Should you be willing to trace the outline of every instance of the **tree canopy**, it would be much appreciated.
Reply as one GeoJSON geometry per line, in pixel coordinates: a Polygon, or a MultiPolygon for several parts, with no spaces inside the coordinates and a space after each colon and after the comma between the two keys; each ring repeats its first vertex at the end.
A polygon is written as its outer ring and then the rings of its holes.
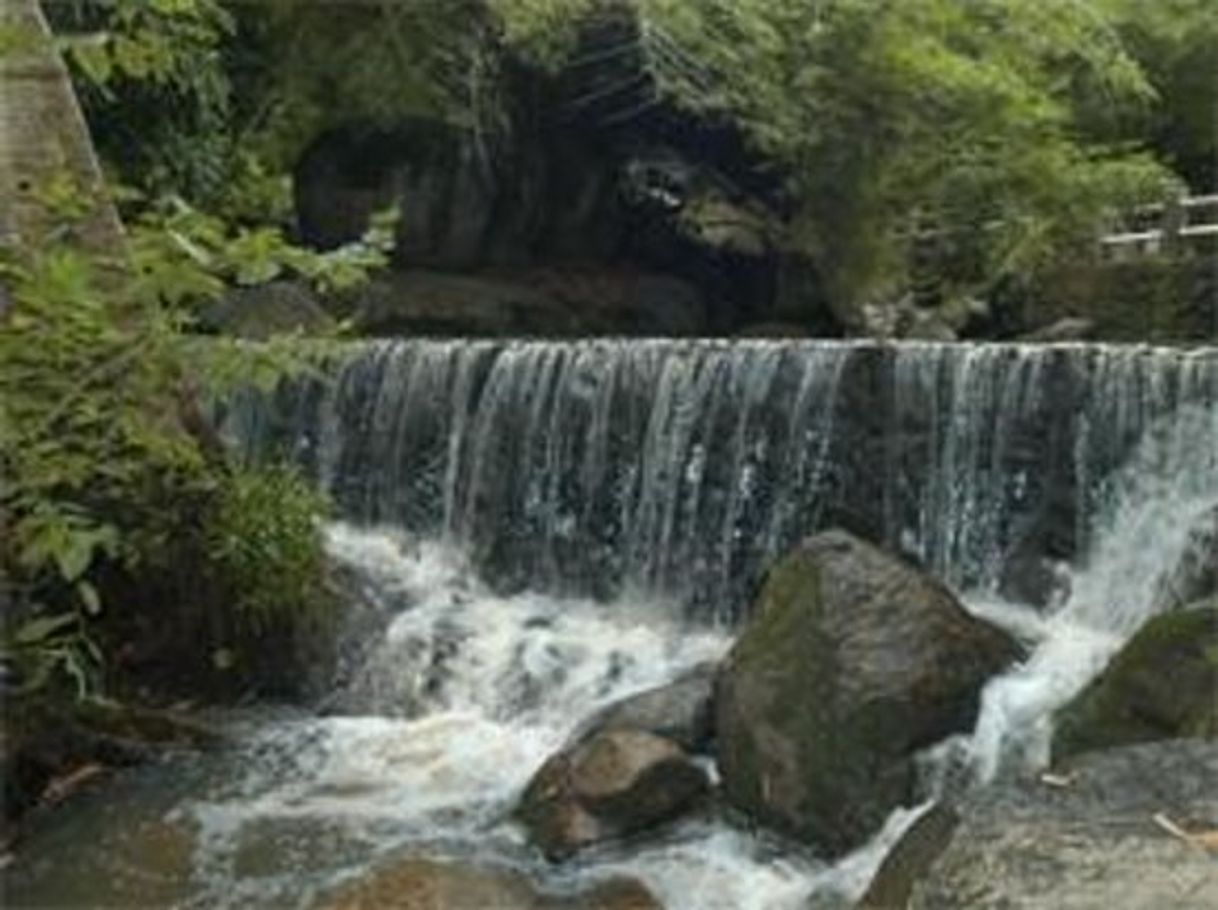
{"type": "Polygon", "coordinates": [[[103,153],[135,179],[232,212],[268,212],[275,184],[312,138],[331,126],[354,122],[388,124],[410,115],[434,116],[471,128],[493,127],[505,118],[504,60],[515,56],[558,70],[597,17],[626,14],[638,19],[637,40],[659,91],[668,102],[710,119],[729,120],[782,176],[791,205],[783,242],[813,257],[840,299],[885,293],[908,262],[911,237],[931,230],[943,238],[944,267],[966,282],[1024,269],[1067,254],[1133,203],[1164,195],[1185,179],[1202,188],[1214,178],[1217,28],[1209,0],[901,0],[383,0],[335,4],[306,0],[81,0],[54,6],[54,21],[78,71],[87,75],[85,104],[103,153]]]}

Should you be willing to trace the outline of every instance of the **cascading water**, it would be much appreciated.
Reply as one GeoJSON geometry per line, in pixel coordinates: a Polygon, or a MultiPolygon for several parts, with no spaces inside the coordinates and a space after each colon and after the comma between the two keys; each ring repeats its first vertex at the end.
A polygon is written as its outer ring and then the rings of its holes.
{"type": "MultiPolygon", "coordinates": [[[[143,805],[152,821],[193,832],[189,853],[164,902],[188,907],[309,904],[313,894],[401,850],[510,862],[558,889],[622,871],[641,877],[672,910],[779,910],[802,907],[814,888],[858,891],[914,811],[899,811],[872,845],[834,866],[709,818],[695,819],[649,843],[599,850],[557,869],[538,862],[505,815],[535,768],[596,708],[722,654],[766,562],[816,528],[839,522],[917,558],[964,594],[968,605],[1034,643],[1028,661],[988,685],[975,734],[943,744],[939,757],[965,762],[980,783],[1011,767],[1044,762],[1050,713],[1080,688],[1163,599],[1163,579],[1186,547],[1189,521],[1218,502],[1218,352],[1121,347],[768,342],[417,342],[362,345],[336,367],[332,381],[291,383],[270,400],[252,395],[230,410],[226,425],[254,457],[289,452],[331,490],[347,522],[329,530],[330,551],[360,577],[391,617],[344,679],[331,704],[347,716],[259,719],[231,757],[143,805]],[[1070,562],[1068,594],[1048,613],[1002,599],[1004,578],[1029,558],[1070,562]]],[[[107,888],[131,887],[140,877],[110,869],[107,888]]],[[[122,857],[133,850],[112,838],[106,849],[122,857]]]]}
{"type": "Polygon", "coordinates": [[[592,341],[579,343],[419,341],[363,345],[339,368],[334,382],[291,384],[271,403],[256,397],[233,410],[228,423],[254,452],[286,451],[313,470],[349,518],[365,525],[393,525],[461,546],[498,585],[612,597],[628,590],[680,600],[700,619],[736,620],[766,563],[814,528],[838,523],[910,553],[958,589],[994,589],[1017,557],[1038,552],[1069,558],[1083,549],[1103,483],[1117,469],[1146,428],[1186,406],[1218,399],[1218,358],[1213,351],[1074,345],[1051,346],[773,342],[592,341]]]}

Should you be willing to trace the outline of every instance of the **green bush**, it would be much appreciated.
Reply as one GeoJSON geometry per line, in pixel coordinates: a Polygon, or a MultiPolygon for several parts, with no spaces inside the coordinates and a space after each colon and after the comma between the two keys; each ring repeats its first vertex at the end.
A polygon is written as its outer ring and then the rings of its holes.
{"type": "Polygon", "coordinates": [[[323,584],[326,568],[320,523],[328,502],[293,469],[281,466],[241,469],[233,474],[219,487],[205,532],[205,547],[210,566],[231,599],[232,618],[237,636],[258,638],[284,626],[325,624],[332,601],[323,584]]]}

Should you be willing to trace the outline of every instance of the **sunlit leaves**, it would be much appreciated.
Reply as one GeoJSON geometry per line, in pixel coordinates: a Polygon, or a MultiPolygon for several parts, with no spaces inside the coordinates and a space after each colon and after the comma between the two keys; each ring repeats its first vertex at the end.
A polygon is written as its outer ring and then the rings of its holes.
{"type": "Polygon", "coordinates": [[[236,619],[248,634],[262,635],[281,622],[296,623],[324,618],[329,602],[325,592],[317,589],[317,581],[324,573],[324,557],[320,542],[319,517],[325,512],[326,500],[294,471],[280,467],[238,470],[225,485],[207,527],[208,554],[232,586],[236,619]]]}
{"type": "Polygon", "coordinates": [[[655,77],[678,102],[694,109],[723,111],[744,128],[758,150],[784,166],[795,211],[789,243],[815,256],[835,297],[849,301],[900,279],[913,226],[968,237],[973,262],[964,272],[981,281],[1011,267],[1030,268],[1100,230],[1118,206],[1143,193],[1161,192],[1170,182],[1154,161],[1099,144],[1089,146],[1078,123],[1097,106],[1119,114],[1151,103],[1156,96],[1142,69],[1126,49],[1103,5],[1117,0],[1029,3],[1022,0],[821,0],[801,4],[778,0],[635,0],[655,77]],[[979,225],[1000,222],[1002,229],[980,233],[979,225]]]}

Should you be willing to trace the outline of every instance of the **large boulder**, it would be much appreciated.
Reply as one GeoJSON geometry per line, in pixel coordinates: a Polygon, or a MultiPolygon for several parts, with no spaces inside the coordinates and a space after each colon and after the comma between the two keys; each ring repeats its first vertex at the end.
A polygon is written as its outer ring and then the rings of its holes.
{"type": "Polygon", "coordinates": [[[913,910],[959,910],[1002,907],[1006,910],[1042,910],[1047,907],[1086,910],[1218,907],[1218,857],[1213,850],[1212,835],[1218,824],[1218,742],[1179,740],[1094,752],[1060,768],[1055,778],[1012,781],[985,790],[961,807],[962,820],[946,848],[912,889],[908,906],[913,910]]]}
{"type": "Polygon", "coordinates": [[[654,910],[662,910],[662,906],[643,885],[631,879],[612,879],[575,894],[557,895],[544,893],[522,874],[508,869],[476,866],[462,862],[421,859],[409,859],[382,868],[341,888],[317,904],[317,910],[481,910],[654,910]]]}
{"type": "Polygon", "coordinates": [[[828,531],[807,540],[772,569],[751,618],[726,661],[715,702],[720,773],[728,800],[753,818],[838,855],[858,845],[875,831],[894,807],[913,799],[915,779],[914,756],[918,750],[974,724],[982,683],[1017,658],[1020,649],[1006,634],[969,614],[941,583],[843,531],[828,531]]]}
{"type": "Polygon", "coordinates": [[[1058,758],[1089,750],[1138,742],[1179,737],[1218,737],[1218,599],[1209,603],[1159,615],[1145,624],[1095,679],[1057,716],[1053,745],[1054,756],[1058,758]]]}
{"type": "Polygon", "coordinates": [[[306,242],[330,248],[359,238],[375,212],[396,204],[403,213],[396,230],[395,258],[400,264],[449,269],[527,263],[540,256],[550,260],[593,261],[610,259],[629,238],[625,204],[618,190],[617,160],[607,142],[570,129],[560,134],[545,134],[524,123],[510,133],[489,135],[423,117],[406,119],[385,130],[347,126],[323,134],[308,148],[296,167],[293,184],[300,231],[306,242]]]}
{"type": "Polygon", "coordinates": [[[549,758],[526,787],[516,814],[534,841],[550,859],[562,859],[591,844],[632,834],[675,818],[694,805],[710,786],[705,772],[673,742],[642,730],[614,729],[594,734],[549,758]]]}

